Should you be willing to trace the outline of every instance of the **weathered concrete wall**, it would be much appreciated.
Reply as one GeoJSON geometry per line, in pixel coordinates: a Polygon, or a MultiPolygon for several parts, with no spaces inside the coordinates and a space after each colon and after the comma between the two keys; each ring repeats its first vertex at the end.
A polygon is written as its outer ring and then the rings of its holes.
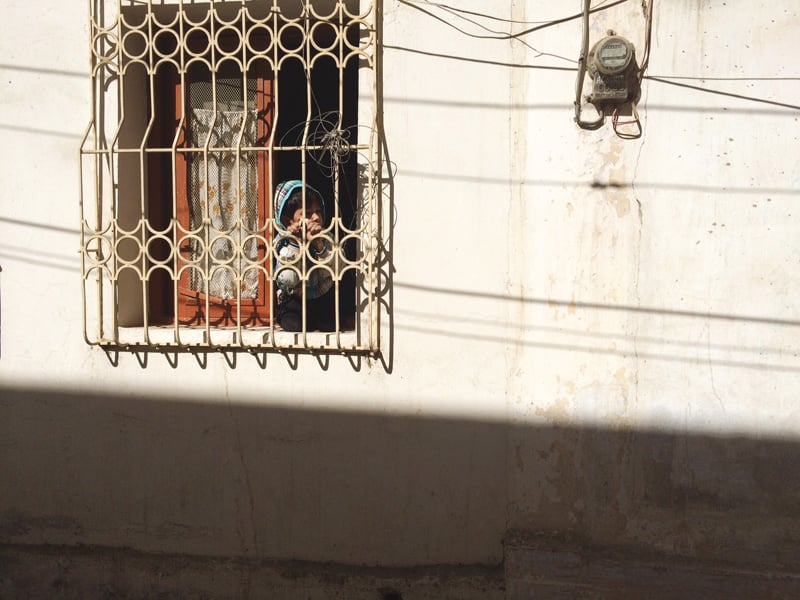
{"type": "Polygon", "coordinates": [[[56,598],[68,600],[90,598],[151,598],[201,600],[212,598],[276,598],[292,600],[444,600],[500,600],[505,597],[503,571],[500,566],[457,566],[394,568],[312,563],[300,561],[141,553],[124,549],[101,547],[73,547],[69,549],[25,545],[0,548],[0,563],[4,568],[0,576],[0,594],[5,598],[56,598]]]}
{"type": "MultiPolygon", "coordinates": [[[[800,149],[797,107],[786,109],[798,79],[780,55],[790,46],[788,29],[799,17],[797,6],[765,4],[748,13],[722,2],[656,3],[649,76],[673,76],[644,82],[640,107],[644,132],[640,141],[624,141],[612,135],[609,124],[597,133],[568,129],[554,136],[553,124],[564,117],[564,90],[575,75],[528,70],[523,77],[530,109],[519,120],[527,135],[518,219],[525,224],[513,246],[520,248],[518,291],[524,299],[509,415],[518,422],[564,426],[558,434],[511,439],[510,525],[518,529],[568,534],[598,545],[626,544],[694,556],[733,556],[759,561],[767,550],[777,552],[769,560],[797,552],[797,487],[782,480],[796,465],[798,361],[798,305],[793,297],[798,261],[797,221],[798,171],[791,154],[800,149]],[[588,424],[601,425],[604,433],[580,429],[588,424]]],[[[595,37],[612,28],[641,48],[643,15],[636,2],[600,12],[591,22],[595,37]]],[[[537,48],[568,57],[577,37],[552,29],[537,39],[537,48]]]]}
{"type": "MultiPolygon", "coordinates": [[[[800,489],[791,476],[800,465],[800,365],[797,200],[800,193],[798,75],[791,59],[800,12],[793,0],[747,4],[684,1],[656,4],[649,74],[669,81],[645,80],[639,107],[644,133],[639,140],[620,141],[607,126],[591,133],[572,124],[576,58],[580,47],[580,19],[542,29],[518,42],[466,36],[405,3],[389,0],[384,7],[384,109],[387,149],[395,171],[391,364],[333,357],[324,368],[314,357],[301,357],[296,366],[276,355],[263,367],[248,356],[231,365],[216,355],[204,366],[185,354],[172,366],[163,356],[122,354],[115,366],[102,351],[82,344],[77,247],[77,147],[89,113],[88,44],[84,8],[45,8],[19,1],[6,2],[0,33],[4,131],[0,229],[0,543],[39,548],[49,545],[129,548],[132,552],[390,567],[502,564],[507,533],[516,531],[511,552],[572,545],[796,572],[800,561],[800,489]]],[[[592,39],[613,28],[641,49],[645,23],[639,3],[628,2],[592,16],[592,39]]],[[[519,21],[546,21],[579,11],[580,6],[517,0],[508,7],[462,7],[519,21]]],[[[440,10],[439,15],[477,35],[487,32],[440,10]]]]}

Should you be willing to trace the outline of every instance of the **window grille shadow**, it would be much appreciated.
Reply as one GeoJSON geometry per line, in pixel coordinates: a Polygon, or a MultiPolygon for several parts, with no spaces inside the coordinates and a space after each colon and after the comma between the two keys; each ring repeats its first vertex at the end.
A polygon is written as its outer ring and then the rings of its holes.
{"type": "Polygon", "coordinates": [[[171,351],[163,351],[162,353],[166,359],[169,365],[175,370],[178,366],[178,356],[177,352],[171,351]]]}
{"type": "Polygon", "coordinates": [[[201,369],[206,369],[208,365],[208,352],[196,351],[191,351],[191,353],[197,361],[201,369]]]}
{"type": "Polygon", "coordinates": [[[237,355],[235,352],[228,350],[219,350],[225,360],[226,364],[232,369],[235,369],[237,365],[237,355]]]}

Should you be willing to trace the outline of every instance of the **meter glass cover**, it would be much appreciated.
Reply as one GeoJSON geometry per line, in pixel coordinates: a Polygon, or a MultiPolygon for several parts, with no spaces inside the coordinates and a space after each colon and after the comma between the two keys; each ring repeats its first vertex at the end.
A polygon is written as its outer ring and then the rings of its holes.
{"type": "Polygon", "coordinates": [[[609,69],[616,69],[625,67],[629,59],[629,50],[627,45],[621,40],[617,39],[613,39],[602,45],[597,54],[599,61],[604,68],[609,69]]]}

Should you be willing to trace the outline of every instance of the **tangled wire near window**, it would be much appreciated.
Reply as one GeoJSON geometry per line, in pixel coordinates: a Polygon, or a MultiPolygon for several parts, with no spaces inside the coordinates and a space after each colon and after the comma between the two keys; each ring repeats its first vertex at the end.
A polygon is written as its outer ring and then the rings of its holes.
{"type": "Polygon", "coordinates": [[[319,115],[306,122],[295,125],[282,136],[281,145],[287,142],[303,146],[308,149],[308,155],[319,168],[324,175],[332,179],[341,167],[346,164],[352,159],[354,150],[350,142],[352,126],[348,128],[342,128],[340,112],[335,111],[329,111],[319,115]],[[306,138],[303,142],[300,138],[306,131],[306,138]]]}
{"type": "MultiPolygon", "coordinates": [[[[334,182],[344,185],[340,198],[340,202],[348,204],[353,215],[348,226],[354,226],[366,200],[361,199],[357,189],[350,189],[351,185],[346,177],[341,177],[344,167],[356,159],[359,154],[356,133],[359,127],[369,130],[366,126],[355,124],[348,127],[342,127],[341,113],[337,111],[326,111],[304,122],[296,124],[283,134],[279,142],[281,146],[285,145],[305,148],[309,159],[315,164],[320,174],[334,182]]],[[[362,164],[357,166],[359,180],[367,180],[362,164]]]]}
{"type": "Polygon", "coordinates": [[[319,147],[319,154],[312,152],[312,157],[322,170],[332,177],[335,170],[349,161],[351,157],[350,136],[350,130],[339,128],[338,113],[329,112],[320,116],[316,122],[314,129],[309,136],[309,145],[319,147]],[[324,160],[328,156],[328,161],[324,160]]]}

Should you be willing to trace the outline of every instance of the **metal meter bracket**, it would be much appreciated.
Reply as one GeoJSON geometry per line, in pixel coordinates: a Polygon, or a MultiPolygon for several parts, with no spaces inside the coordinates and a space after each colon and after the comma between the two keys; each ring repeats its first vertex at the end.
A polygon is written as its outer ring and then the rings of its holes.
{"type": "Polygon", "coordinates": [[[601,114],[605,113],[608,106],[616,106],[630,102],[637,102],[639,95],[638,66],[636,62],[634,45],[626,39],[610,32],[608,36],[601,39],[591,49],[587,58],[587,69],[593,84],[592,92],[587,96],[587,100],[594,105],[601,114]]]}

